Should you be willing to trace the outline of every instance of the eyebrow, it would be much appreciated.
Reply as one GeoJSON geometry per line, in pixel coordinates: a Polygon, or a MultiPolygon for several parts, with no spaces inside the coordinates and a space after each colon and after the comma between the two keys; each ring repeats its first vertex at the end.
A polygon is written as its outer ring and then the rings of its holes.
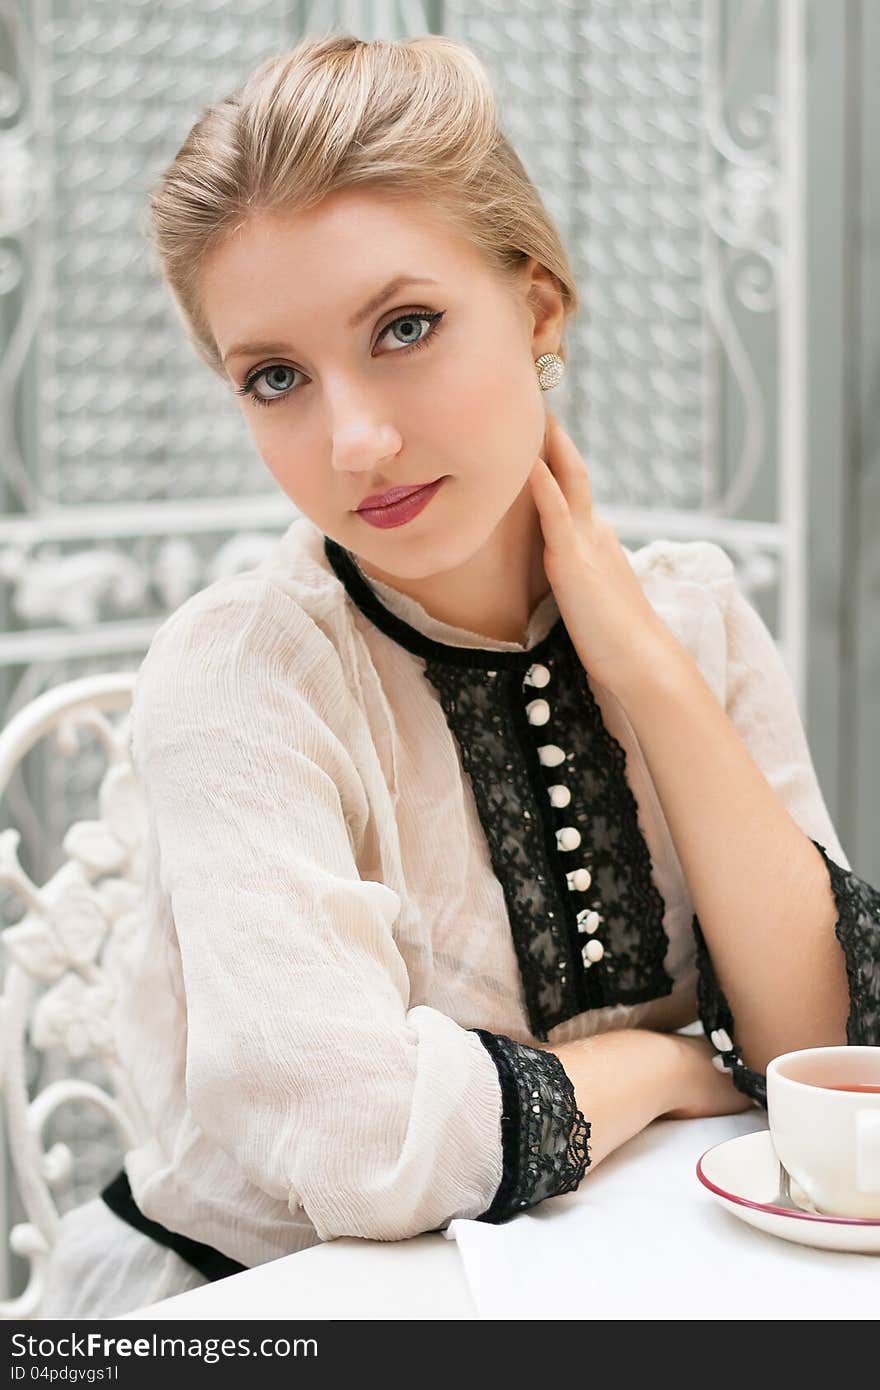
{"type": "MultiPolygon", "coordinates": [[[[437,281],[428,277],[399,274],[393,277],[365,304],[350,317],[348,324],[349,328],[356,328],[375,311],[393,294],[406,285],[415,284],[437,284],[437,281]]],[[[237,344],[230,348],[222,359],[224,363],[233,357],[245,355],[280,352],[293,352],[291,344],[281,343],[262,342],[237,344]]]]}

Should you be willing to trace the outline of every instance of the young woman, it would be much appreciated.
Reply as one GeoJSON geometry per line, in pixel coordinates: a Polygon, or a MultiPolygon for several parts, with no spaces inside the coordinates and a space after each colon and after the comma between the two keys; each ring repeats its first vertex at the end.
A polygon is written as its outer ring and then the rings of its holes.
{"type": "Polygon", "coordinates": [[[462,1217],[498,1222],[577,1185],[604,1157],[656,1118],[725,1114],[765,1101],[763,1069],[774,1054],[804,1045],[880,1041],[879,893],[851,873],[818,787],[791,684],[773,641],[717,544],[656,541],[630,554],[594,509],[587,466],[544,398],[564,369],[564,327],[578,300],[561,238],[500,127],[487,76],[469,49],[437,36],[390,44],[335,34],[272,60],[196,123],[151,199],[159,263],[195,349],[237,400],[263,461],[300,512],[263,564],[197,592],[161,626],[141,667],[134,700],[133,753],[149,808],[147,913],[119,968],[119,1042],[154,1130],[102,1196],[64,1219],[41,1316],[110,1316],[336,1236],[400,1240],[462,1217]],[[706,1037],[678,1033],[699,1016],[706,1037]]]}

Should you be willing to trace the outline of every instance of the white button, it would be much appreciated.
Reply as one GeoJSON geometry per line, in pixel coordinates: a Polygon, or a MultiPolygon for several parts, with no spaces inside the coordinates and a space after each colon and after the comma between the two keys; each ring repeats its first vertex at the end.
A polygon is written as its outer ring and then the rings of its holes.
{"type": "Polygon", "coordinates": [[[591,940],[586,943],[582,950],[582,958],[585,965],[591,964],[600,961],[604,955],[604,948],[601,942],[597,940],[591,940]]]}
{"type": "Polygon", "coordinates": [[[545,665],[539,664],[534,664],[529,669],[526,675],[524,683],[528,683],[537,688],[544,688],[549,682],[551,677],[549,669],[545,665]]]}
{"type": "Polygon", "coordinates": [[[563,750],[556,745],[551,744],[539,747],[538,752],[540,762],[545,766],[554,767],[560,765],[565,759],[565,754],[563,750]]]}
{"type": "Polygon", "coordinates": [[[551,803],[555,807],[561,808],[569,805],[571,798],[571,793],[568,787],[562,784],[557,784],[549,787],[549,795],[551,803]]]}
{"type": "Polygon", "coordinates": [[[581,835],[577,828],[572,826],[566,826],[556,832],[557,846],[562,850],[569,851],[577,848],[581,841],[581,835]]]}
{"type": "Polygon", "coordinates": [[[718,1070],[722,1072],[727,1070],[726,1064],[722,1056],[717,1053],[711,1060],[714,1067],[718,1070]]]}
{"type": "Polygon", "coordinates": [[[589,872],[586,868],[580,868],[570,872],[566,875],[570,890],[583,891],[589,888],[591,884],[591,876],[589,872]]]}
{"type": "Polygon", "coordinates": [[[595,933],[601,921],[600,915],[596,911],[584,909],[577,914],[578,927],[579,931],[583,931],[589,934],[595,933]]]}
{"type": "Polygon", "coordinates": [[[729,1036],[725,1029],[715,1029],[710,1035],[710,1040],[719,1052],[726,1052],[731,1050],[733,1045],[729,1036]]]}
{"type": "Polygon", "coordinates": [[[548,702],[543,699],[538,699],[530,702],[526,707],[527,715],[530,723],[534,725],[543,725],[547,723],[550,717],[550,708],[548,702]]]}

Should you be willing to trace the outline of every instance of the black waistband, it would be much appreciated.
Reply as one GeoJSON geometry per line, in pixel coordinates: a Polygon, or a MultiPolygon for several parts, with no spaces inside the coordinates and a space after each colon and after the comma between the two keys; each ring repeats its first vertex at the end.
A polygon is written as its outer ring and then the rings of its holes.
{"type": "Polygon", "coordinates": [[[169,1230],[144,1216],[133,1199],[127,1174],[124,1168],[102,1191],[100,1195],[108,1207],[122,1220],[176,1253],[211,1282],[245,1271],[246,1267],[211,1247],[169,1230]]]}

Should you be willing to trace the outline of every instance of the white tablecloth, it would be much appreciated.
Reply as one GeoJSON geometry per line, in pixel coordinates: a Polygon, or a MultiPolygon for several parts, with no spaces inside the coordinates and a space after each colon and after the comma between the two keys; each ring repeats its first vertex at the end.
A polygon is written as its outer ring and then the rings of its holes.
{"type": "Polygon", "coordinates": [[[126,1315],[144,1321],[179,1319],[498,1319],[551,1320],[636,1319],[876,1319],[880,1310],[880,1256],[826,1251],[805,1247],[762,1233],[728,1213],[699,1182],[694,1169],[701,1154],[717,1142],[766,1127],[766,1112],[755,1109],[740,1115],[688,1121],[656,1121],[587,1174],[576,1192],[548,1200],[501,1225],[457,1219],[445,1230],[396,1243],[338,1239],[126,1315]]]}
{"type": "Polygon", "coordinates": [[[432,1233],[397,1242],[378,1242],[349,1238],[333,1240],[206,1285],[121,1316],[117,1320],[138,1320],[148,1323],[163,1320],[314,1320],[331,1319],[386,1320],[468,1320],[477,1316],[455,1244],[447,1243],[440,1233],[432,1233]]]}
{"type": "Polygon", "coordinates": [[[658,1120],[587,1173],[575,1193],[545,1201],[500,1227],[457,1218],[444,1234],[457,1244],[480,1319],[592,1320],[597,1319],[876,1319],[880,1314],[880,1256],[814,1249],[763,1233],[732,1215],[699,1183],[694,1168],[704,1150],[733,1136],[767,1128],[766,1112],[754,1110],[738,1115],[686,1121],[658,1120]]]}

